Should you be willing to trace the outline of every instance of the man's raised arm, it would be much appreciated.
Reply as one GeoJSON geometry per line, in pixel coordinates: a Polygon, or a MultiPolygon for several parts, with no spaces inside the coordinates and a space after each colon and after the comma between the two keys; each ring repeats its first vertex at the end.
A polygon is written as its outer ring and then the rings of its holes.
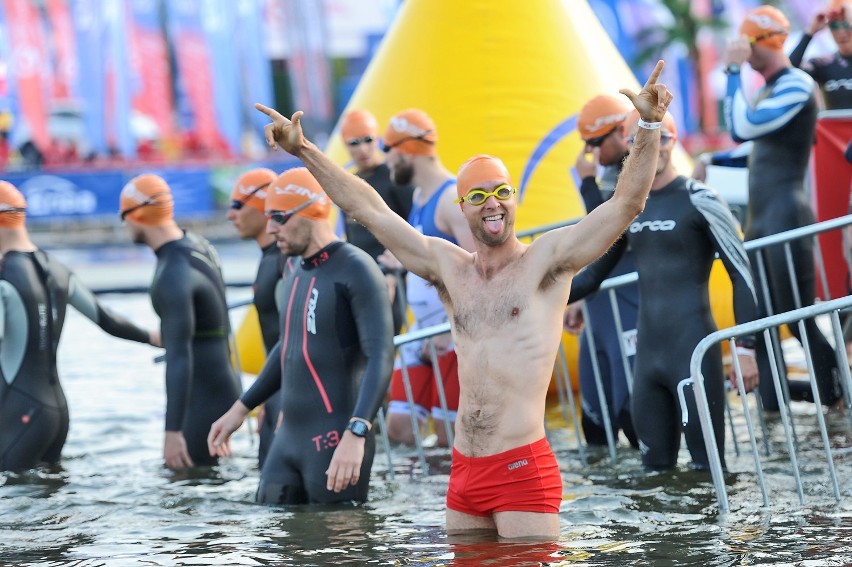
{"type": "Polygon", "coordinates": [[[380,196],[368,183],[337,165],[304,136],[300,120],[304,112],[296,111],[290,120],[273,109],[256,103],[255,108],[269,117],[273,121],[265,127],[266,143],[274,150],[280,148],[300,159],[317,180],[332,201],[350,216],[366,227],[410,270],[418,274],[431,273],[434,269],[429,261],[432,257],[426,238],[390,209],[380,196]]]}
{"type": "Polygon", "coordinates": [[[554,257],[563,259],[576,271],[600,257],[618,238],[637,215],[643,211],[655,175],[659,151],[661,122],[673,97],[665,85],[656,83],[664,66],[664,61],[659,61],[638,95],[627,89],[619,91],[630,99],[640,116],[639,126],[630,153],[620,174],[613,197],[593,210],[577,224],[564,230],[569,237],[559,236],[554,257]]]}

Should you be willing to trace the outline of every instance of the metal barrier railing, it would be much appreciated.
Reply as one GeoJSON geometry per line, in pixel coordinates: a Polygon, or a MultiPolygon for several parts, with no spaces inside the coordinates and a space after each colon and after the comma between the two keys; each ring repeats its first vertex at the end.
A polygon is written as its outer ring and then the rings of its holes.
{"type": "MultiPolygon", "coordinates": [[[[693,389],[715,489],[721,513],[730,510],[724,482],[724,475],[713,429],[701,369],[704,356],[711,347],[727,339],[733,347],[734,339],[738,336],[762,332],[766,346],[771,354],[774,348],[769,329],[813,318],[820,315],[830,314],[835,344],[842,345],[843,341],[838,312],[852,308],[852,295],[775,315],[714,332],[700,341],[693,352],[690,367],[693,389]]],[[[768,507],[768,498],[755,434],[751,423],[750,412],[738,362],[734,356],[734,365],[751,444],[757,478],[763,497],[763,505],[768,507]]],[[[787,411],[780,414],[796,487],[800,502],[804,504],[804,496],[799,469],[797,450],[791,431],[791,421],[787,411]]],[[[816,416],[835,499],[840,501],[840,493],[823,412],[818,410],[816,416]]],[[[838,366],[847,409],[852,407],[852,378],[845,349],[836,348],[838,366]]],[[[810,384],[815,404],[820,407],[820,397],[810,351],[805,347],[805,354],[810,384]]],[[[778,397],[779,407],[783,407],[786,401],[782,399],[781,374],[771,355],[772,377],[778,397]]]]}

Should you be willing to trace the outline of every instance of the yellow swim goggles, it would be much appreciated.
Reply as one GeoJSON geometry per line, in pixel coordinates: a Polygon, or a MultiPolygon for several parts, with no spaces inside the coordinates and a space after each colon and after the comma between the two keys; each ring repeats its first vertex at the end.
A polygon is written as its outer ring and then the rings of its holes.
{"type": "Polygon", "coordinates": [[[488,197],[493,196],[499,200],[508,200],[516,191],[516,189],[505,183],[498,186],[489,192],[480,188],[476,188],[469,191],[465,197],[461,197],[453,201],[456,203],[467,202],[472,205],[477,206],[484,204],[488,197]]]}

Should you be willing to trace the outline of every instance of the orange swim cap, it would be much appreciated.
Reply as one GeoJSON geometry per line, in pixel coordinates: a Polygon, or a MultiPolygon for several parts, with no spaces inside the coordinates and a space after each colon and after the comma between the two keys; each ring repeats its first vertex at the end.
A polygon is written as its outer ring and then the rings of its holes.
{"type": "Polygon", "coordinates": [[[341,134],[345,142],[354,138],[359,138],[367,136],[377,137],[378,133],[378,124],[376,119],[369,111],[357,109],[346,112],[341,121],[341,134]]]}
{"type": "Polygon", "coordinates": [[[437,133],[436,127],[430,116],[420,109],[408,109],[400,112],[391,118],[384,136],[385,152],[393,148],[403,153],[418,156],[436,156],[437,133]]]}
{"type": "Polygon", "coordinates": [[[240,201],[245,205],[253,208],[262,213],[265,211],[265,203],[268,190],[273,181],[277,178],[277,174],[269,168],[256,168],[243,173],[236,182],[231,195],[232,201],[240,201]]]}
{"type": "Polygon", "coordinates": [[[165,224],[173,219],[173,199],[169,186],[160,176],[153,174],[143,174],[134,178],[123,187],[120,197],[120,213],[127,219],[146,226],[157,226],[165,224]]]}
{"type": "Polygon", "coordinates": [[[321,196],[310,205],[295,214],[314,220],[328,220],[331,208],[331,201],[325,194],[319,183],[309,171],[303,167],[288,169],[276,178],[267,194],[266,203],[266,211],[289,211],[309,201],[315,197],[321,196]]]}
{"type": "Polygon", "coordinates": [[[486,182],[502,182],[511,185],[512,183],[510,175],[504,163],[498,158],[489,155],[481,154],[468,159],[460,168],[457,178],[457,193],[460,198],[466,196],[470,190],[486,182]]]}
{"type": "MultiPolygon", "coordinates": [[[[677,138],[677,128],[673,116],[668,112],[666,112],[661,122],[664,129],[674,137],[677,138]]],[[[627,126],[628,132],[632,130],[633,126],[637,123],[640,118],[639,112],[634,109],[627,117],[624,124],[627,126]]]]}
{"type": "Polygon", "coordinates": [[[25,223],[26,213],[26,201],[22,193],[13,185],[6,181],[0,181],[0,228],[5,229],[18,229],[23,227],[25,223]]]}
{"type": "Polygon", "coordinates": [[[774,6],[764,5],[749,11],[740,27],[740,34],[750,37],[753,43],[776,51],[782,51],[784,43],[790,28],[789,22],[784,14],[774,6]]]}
{"type": "Polygon", "coordinates": [[[578,130],[582,139],[586,141],[608,134],[618,125],[624,121],[631,109],[630,105],[627,100],[609,95],[599,95],[589,100],[578,113],[578,130]]]}

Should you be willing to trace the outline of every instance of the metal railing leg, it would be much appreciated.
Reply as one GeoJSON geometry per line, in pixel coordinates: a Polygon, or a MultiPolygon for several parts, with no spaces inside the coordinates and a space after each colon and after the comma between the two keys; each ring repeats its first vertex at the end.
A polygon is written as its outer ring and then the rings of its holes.
{"type": "Polygon", "coordinates": [[[384,408],[380,407],[377,412],[376,416],[376,420],[380,428],[380,433],[382,441],[382,444],[385,450],[387,456],[389,476],[390,480],[395,480],[395,472],[394,470],[390,443],[386,427],[386,423],[384,413],[384,408]]]}
{"type": "MultiPolygon", "coordinates": [[[[768,506],[769,502],[758,448],[750,412],[748,406],[748,402],[738,357],[734,354],[733,359],[733,364],[737,380],[737,385],[743,408],[744,415],[746,422],[755,468],[758,478],[758,482],[761,489],[763,500],[763,505],[768,506]]],[[[732,338],[728,341],[732,352],[736,352],[735,340],[732,338]]]]}
{"type": "Polygon", "coordinates": [[[586,322],[585,333],[589,348],[589,353],[593,369],[593,374],[594,378],[601,411],[601,415],[607,440],[609,455],[612,466],[617,465],[616,447],[606,394],[602,382],[597,356],[596,346],[591,325],[591,318],[586,304],[584,302],[582,306],[584,321],[586,322]]]}
{"type": "Polygon", "coordinates": [[[433,370],[433,375],[436,382],[440,406],[443,412],[443,419],[448,446],[452,447],[454,442],[453,425],[450,419],[450,413],[448,407],[443,383],[443,379],[436,348],[433,341],[429,338],[428,342],[430,350],[430,357],[433,370]]]}
{"type": "Polygon", "coordinates": [[[402,360],[400,355],[400,367],[406,396],[410,409],[410,415],[415,445],[417,450],[419,463],[424,474],[428,473],[428,466],[425,459],[425,454],[420,433],[420,426],[413,394],[412,390],[407,366],[402,360]]]}
{"type": "Polygon", "coordinates": [[[564,349],[564,345],[560,342],[558,356],[562,372],[561,372],[571,412],[575,433],[577,440],[579,457],[581,462],[584,467],[588,466],[585,447],[582,438],[580,425],[575,404],[568,370],[567,359],[564,349]]]}

